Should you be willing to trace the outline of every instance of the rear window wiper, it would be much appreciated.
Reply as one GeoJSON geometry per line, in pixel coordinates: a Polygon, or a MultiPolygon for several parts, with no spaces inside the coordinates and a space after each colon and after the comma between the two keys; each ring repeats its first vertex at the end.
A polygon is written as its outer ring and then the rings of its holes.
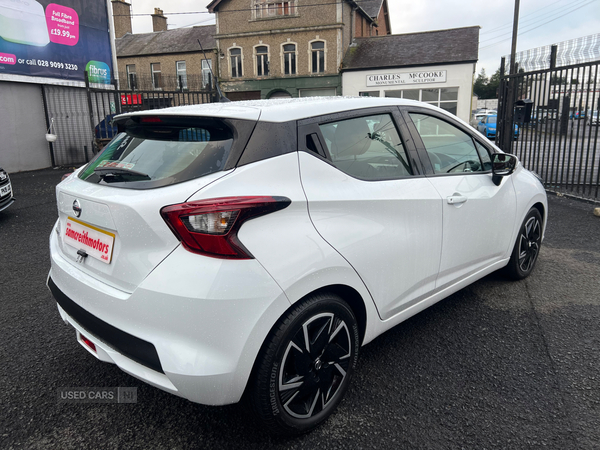
{"type": "Polygon", "coordinates": [[[111,181],[117,181],[114,179],[120,178],[124,178],[128,177],[136,179],[136,181],[141,180],[151,180],[150,176],[144,173],[128,169],[115,167],[98,167],[94,169],[94,173],[98,175],[101,179],[108,182],[111,181]]]}

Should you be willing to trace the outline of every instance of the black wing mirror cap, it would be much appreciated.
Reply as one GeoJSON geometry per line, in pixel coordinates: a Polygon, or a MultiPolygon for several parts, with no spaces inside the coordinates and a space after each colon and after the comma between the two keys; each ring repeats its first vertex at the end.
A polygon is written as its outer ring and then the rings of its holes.
{"type": "Polygon", "coordinates": [[[492,171],[493,175],[492,180],[495,185],[499,186],[503,177],[507,176],[512,174],[516,168],[518,160],[514,155],[503,153],[495,153],[492,157],[492,171]]]}

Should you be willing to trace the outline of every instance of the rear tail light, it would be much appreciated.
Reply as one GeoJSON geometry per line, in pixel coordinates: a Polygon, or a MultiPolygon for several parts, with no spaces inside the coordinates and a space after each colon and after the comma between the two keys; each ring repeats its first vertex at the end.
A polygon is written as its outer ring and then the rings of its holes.
{"type": "Polygon", "coordinates": [[[239,240],[237,234],[242,224],[251,219],[271,213],[286,208],[291,202],[287,197],[260,196],[249,196],[247,197],[228,197],[212,199],[166,206],[161,209],[162,217],[187,250],[191,252],[213,257],[231,259],[249,259],[253,258],[252,254],[245,248],[239,240]]]}

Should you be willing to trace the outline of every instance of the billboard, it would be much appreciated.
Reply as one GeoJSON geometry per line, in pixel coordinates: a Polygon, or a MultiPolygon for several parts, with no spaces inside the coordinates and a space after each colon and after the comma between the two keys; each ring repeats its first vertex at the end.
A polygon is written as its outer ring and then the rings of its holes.
{"type": "Polygon", "coordinates": [[[91,83],[109,84],[111,79],[112,65],[111,47],[106,2],[101,0],[56,0],[52,2],[48,0],[0,0],[0,74],[10,74],[84,81],[86,69],[89,73],[91,83]]]}

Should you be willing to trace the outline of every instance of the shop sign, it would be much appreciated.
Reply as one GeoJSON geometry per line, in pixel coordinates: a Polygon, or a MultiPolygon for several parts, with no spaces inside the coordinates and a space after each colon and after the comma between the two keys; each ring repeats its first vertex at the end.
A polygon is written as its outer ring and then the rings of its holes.
{"type": "Polygon", "coordinates": [[[374,86],[403,85],[404,84],[425,84],[446,82],[447,70],[436,70],[434,71],[421,71],[404,73],[374,74],[366,76],[366,83],[367,87],[374,86]]]}

